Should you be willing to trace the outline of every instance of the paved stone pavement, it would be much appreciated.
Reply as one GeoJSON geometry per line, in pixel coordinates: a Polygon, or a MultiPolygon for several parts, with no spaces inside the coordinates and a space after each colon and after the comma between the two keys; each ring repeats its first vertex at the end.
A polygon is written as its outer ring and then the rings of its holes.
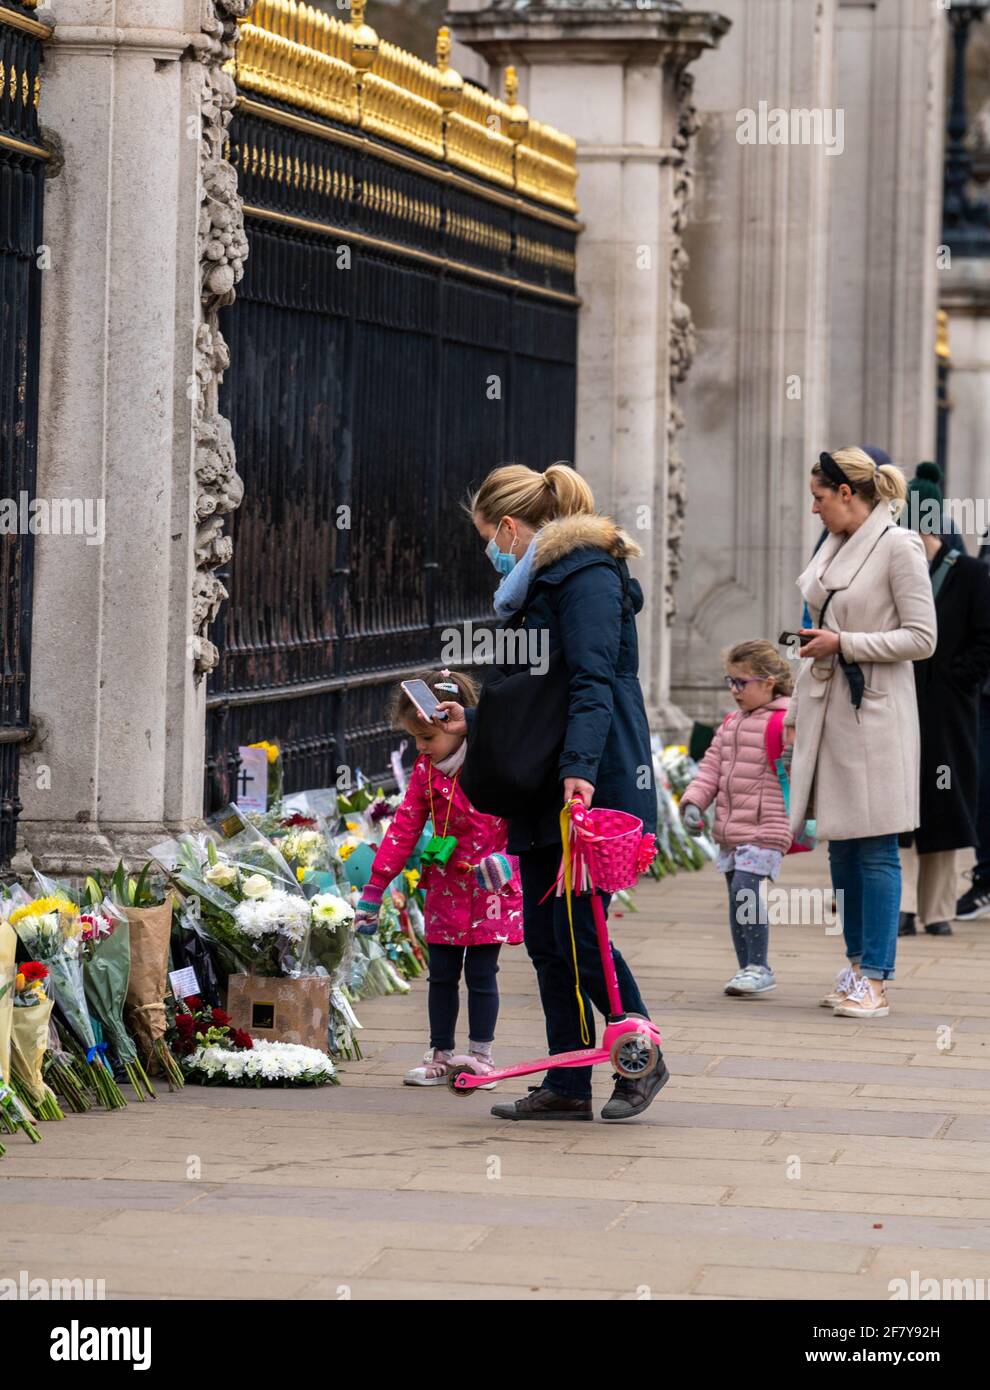
{"type": "MultiPolygon", "coordinates": [[[[108,1297],[489,1298],[887,1298],[892,1278],[990,1278],[990,921],[958,924],[952,939],[917,938],[901,942],[891,1018],[872,1025],[841,1019],[815,1005],[841,963],[841,939],[819,926],[775,927],[771,940],[779,988],[764,1000],[728,1000],[720,989],[734,969],[721,878],[711,869],[638,890],[639,913],[614,920],[615,932],[664,1031],[672,1081],[643,1119],[629,1123],[515,1125],[490,1118],[491,1092],[459,1100],[442,1089],[405,1089],[398,1081],[425,1044],[425,990],[360,1005],[366,1060],[342,1068],[342,1086],[314,1091],[255,1091],[194,1088],[113,1115],[91,1114],[48,1125],[38,1147],[11,1138],[0,1171],[2,1199],[16,1219],[5,1223],[0,1276],[103,1278],[108,1297]]],[[[542,1021],[531,968],[521,948],[504,952],[499,1057],[514,1061],[543,1051],[542,1021]]],[[[787,860],[784,882],[824,885],[826,866],[822,852],[787,860]]],[[[596,1110],[611,1088],[604,1067],[596,1078],[596,1110]]],[[[521,1094],[526,1080],[502,1084],[501,1094],[521,1094]]]]}

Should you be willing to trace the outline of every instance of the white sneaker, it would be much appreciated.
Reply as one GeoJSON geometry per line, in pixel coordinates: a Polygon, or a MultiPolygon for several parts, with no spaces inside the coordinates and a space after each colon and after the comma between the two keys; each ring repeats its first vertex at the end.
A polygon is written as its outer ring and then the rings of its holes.
{"type": "Polygon", "coordinates": [[[428,1049],[423,1056],[423,1064],[408,1071],[403,1078],[403,1085],[427,1086],[446,1085],[447,1064],[454,1055],[453,1050],[428,1049]]]}
{"type": "Polygon", "coordinates": [[[776,981],[772,970],[768,967],[751,965],[737,975],[726,987],[726,993],[736,996],[750,996],[772,991],[776,986],[776,981]]]}

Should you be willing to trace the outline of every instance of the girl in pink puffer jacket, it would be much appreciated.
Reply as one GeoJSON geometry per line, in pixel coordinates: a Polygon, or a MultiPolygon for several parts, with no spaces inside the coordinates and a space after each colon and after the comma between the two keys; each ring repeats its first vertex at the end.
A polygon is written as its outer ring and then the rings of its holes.
{"type": "Polygon", "coordinates": [[[776,711],[787,711],[794,682],[788,664],[769,641],[757,640],[737,644],[725,656],[726,681],[739,710],[728,715],[716,733],[696,775],[681,797],[680,810],[688,830],[697,834],[703,826],[702,813],[714,799],[716,806],[714,833],[720,852],[716,867],[725,874],[729,892],[731,931],[740,969],[724,988],[727,995],[746,997],[774,990],[776,981],[768,962],[768,927],[764,884],[776,878],[783,858],[793,840],[780,783],[766,752],[767,727],[776,711]]]}

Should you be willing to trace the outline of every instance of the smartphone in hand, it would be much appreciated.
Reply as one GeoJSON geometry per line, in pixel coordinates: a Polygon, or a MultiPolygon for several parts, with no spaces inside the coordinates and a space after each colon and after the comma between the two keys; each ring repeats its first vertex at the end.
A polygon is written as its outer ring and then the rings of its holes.
{"type": "Polygon", "coordinates": [[[431,722],[435,719],[442,722],[447,720],[449,716],[447,712],[439,708],[440,702],[435,694],[425,682],[420,680],[401,681],[401,688],[407,695],[426,722],[431,722]]]}

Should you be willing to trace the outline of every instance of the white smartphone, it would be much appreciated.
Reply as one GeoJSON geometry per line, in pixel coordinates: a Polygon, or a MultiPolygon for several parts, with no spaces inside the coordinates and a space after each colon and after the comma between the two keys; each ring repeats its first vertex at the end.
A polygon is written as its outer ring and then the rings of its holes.
{"type": "Polygon", "coordinates": [[[440,721],[445,721],[448,717],[447,712],[439,709],[439,701],[437,697],[427,684],[421,680],[401,681],[401,688],[406,694],[426,721],[432,722],[434,718],[440,721]]]}

